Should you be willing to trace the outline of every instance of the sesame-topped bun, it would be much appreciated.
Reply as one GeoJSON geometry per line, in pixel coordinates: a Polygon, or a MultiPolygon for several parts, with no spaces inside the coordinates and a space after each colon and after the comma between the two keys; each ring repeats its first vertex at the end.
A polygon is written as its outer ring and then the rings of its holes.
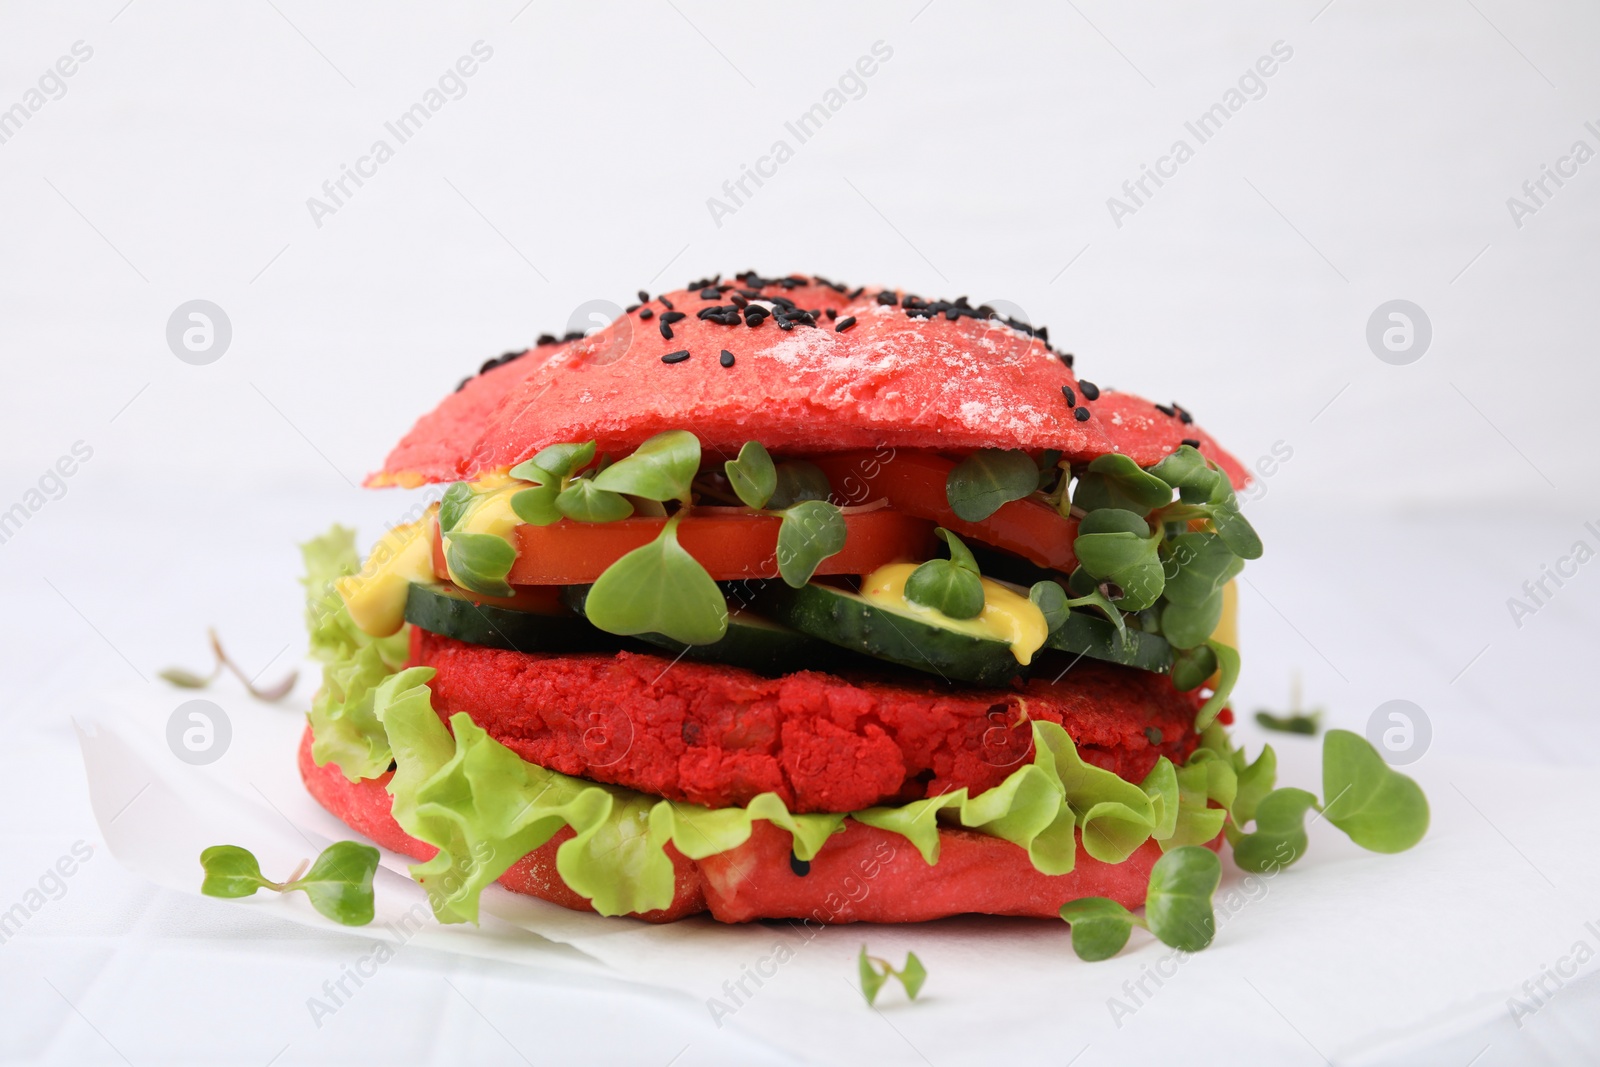
{"type": "Polygon", "coordinates": [[[773,451],[811,454],[879,447],[969,451],[981,447],[1060,451],[1074,462],[1121,451],[1142,465],[1152,464],[1187,440],[1219,464],[1238,485],[1247,477],[1239,464],[1204,434],[1178,405],[1160,406],[1078,380],[1070,357],[1051,348],[1046,332],[959,299],[930,301],[897,289],[847,288],[817,277],[765,278],[748,271],[730,282],[711,280],[641,302],[591,337],[544,338],[532,349],[494,359],[412,428],[367,484],[415,486],[504,470],[556,442],[596,439],[601,450],[626,451],[665,429],[689,429],[709,452],[731,455],[755,437],[773,451]]]}

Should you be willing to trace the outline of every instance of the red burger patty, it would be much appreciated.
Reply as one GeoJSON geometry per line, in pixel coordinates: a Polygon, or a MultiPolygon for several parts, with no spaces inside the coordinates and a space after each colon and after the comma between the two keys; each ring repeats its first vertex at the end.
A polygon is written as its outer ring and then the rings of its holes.
{"type": "Polygon", "coordinates": [[[463,711],[488,733],[529,762],[572,775],[710,807],[741,806],[762,792],[775,792],[795,812],[847,812],[882,804],[899,804],[965,787],[977,792],[995,786],[1032,756],[1030,719],[1062,724],[1085,760],[1132,781],[1142,780],[1162,754],[1181,764],[1198,742],[1192,728],[1197,699],[1174,689],[1167,677],[1082,658],[1057,682],[1038,678],[1018,689],[949,689],[896,674],[893,681],[854,679],[809,670],[771,679],[743,669],[634,653],[526,654],[467,644],[413,627],[411,663],[434,667],[433,704],[442,719],[463,711]]]}

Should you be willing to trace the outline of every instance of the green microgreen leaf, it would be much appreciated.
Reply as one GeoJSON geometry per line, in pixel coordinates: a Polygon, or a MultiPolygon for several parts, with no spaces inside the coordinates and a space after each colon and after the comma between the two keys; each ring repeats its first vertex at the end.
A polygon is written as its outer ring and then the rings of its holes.
{"type": "Polygon", "coordinates": [[[1197,845],[1184,845],[1166,852],[1152,868],[1146,897],[1145,920],[1150,931],[1165,944],[1189,952],[1200,951],[1210,944],[1215,934],[1215,918],[1212,906],[1212,896],[1220,881],[1221,871],[1219,858],[1208,848],[1197,845]]]}
{"type": "Polygon", "coordinates": [[[1323,750],[1323,785],[1326,818],[1362,847],[1382,854],[1403,851],[1415,845],[1425,834],[1430,820],[1428,800],[1414,780],[1392,769],[1365,738],[1347,730],[1331,730],[1325,735],[1323,750]]]}
{"type": "Polygon", "coordinates": [[[453,579],[460,585],[470,591],[490,596],[511,596],[514,592],[505,579],[516,559],[516,548],[505,539],[491,534],[458,533],[451,533],[445,540],[448,569],[453,579]]]}
{"type": "Polygon", "coordinates": [[[1264,550],[1260,537],[1239,509],[1235,498],[1225,478],[1219,476],[1219,485],[1227,490],[1227,499],[1219,502],[1214,502],[1211,507],[1211,521],[1218,534],[1233,552],[1243,560],[1253,560],[1261,557],[1264,550]]]}
{"type": "Polygon", "coordinates": [[[1148,469],[1149,473],[1173,488],[1182,491],[1185,502],[1196,502],[1208,499],[1219,474],[1198,450],[1189,445],[1184,445],[1148,469]]]}
{"type": "Polygon", "coordinates": [[[513,494],[510,502],[513,511],[524,523],[540,526],[549,525],[561,519],[562,515],[555,502],[561,490],[561,476],[533,465],[531,460],[513,468],[513,477],[533,483],[533,487],[513,494]]]}
{"type": "Polygon", "coordinates": [[[1082,960],[1092,962],[1112,958],[1125,946],[1134,925],[1143,925],[1139,918],[1122,905],[1105,897],[1086,897],[1069,902],[1060,909],[1060,917],[1071,925],[1071,942],[1075,953],[1082,960]]]}
{"type": "Polygon", "coordinates": [[[475,495],[471,485],[463,480],[454,483],[446,490],[441,499],[438,515],[438,521],[441,532],[448,533],[458,525],[475,495]]]}
{"type": "Polygon", "coordinates": [[[1321,730],[1321,712],[1295,713],[1281,715],[1265,710],[1258,710],[1255,714],[1255,721],[1265,729],[1280,732],[1310,736],[1314,736],[1321,730]]]}
{"type": "Polygon", "coordinates": [[[263,887],[277,892],[304,891],[318,913],[346,925],[366,925],[374,916],[372,881],[379,862],[379,851],[372,846],[352,841],[342,841],[328,846],[303,875],[280,884],[264,879],[255,856],[243,847],[228,845],[211,846],[202,851],[200,861],[205,874],[201,887],[202,894],[224,898],[247,898],[263,887]]]}
{"type": "Polygon", "coordinates": [[[1054,581],[1045,580],[1036,583],[1029,589],[1029,599],[1043,613],[1049,631],[1053,633],[1065,624],[1070,614],[1066,593],[1060,584],[1054,581]]]}
{"type": "Polygon", "coordinates": [[[1296,788],[1281,788],[1267,793],[1254,808],[1255,831],[1238,835],[1233,842],[1233,859],[1242,869],[1257,873],[1274,872],[1293,863],[1305,853],[1308,842],[1304,821],[1306,811],[1319,806],[1315,795],[1305,790],[1296,788]]]}
{"type": "Polygon", "coordinates": [[[630,551],[608,566],[591,588],[583,609],[590,622],[605,631],[623,636],[651,632],[663,634],[686,644],[709,644],[721,639],[727,631],[727,604],[722,592],[703,567],[679,543],[675,531],[684,513],[680,512],[667,521],[660,534],[651,543],[630,551]]]}
{"type": "MultiPolygon", "coordinates": [[[[1255,761],[1237,769],[1237,787],[1232,812],[1235,823],[1242,826],[1254,820],[1260,803],[1272,790],[1276,780],[1276,757],[1271,745],[1265,745],[1255,761]]],[[[1243,755],[1241,751],[1236,757],[1239,763],[1243,764],[1243,755]]]]}
{"type": "Polygon", "coordinates": [[[867,954],[867,945],[863,944],[858,955],[858,974],[863,995],[869,1005],[874,1004],[877,996],[888,977],[887,963],[882,971],[875,967],[872,960],[867,954]]]}
{"type": "Polygon", "coordinates": [[[593,523],[603,523],[621,520],[633,514],[634,506],[623,494],[598,487],[597,480],[585,477],[573,481],[554,497],[554,506],[560,514],[580,522],[593,523]]]}
{"type": "Polygon", "coordinates": [[[1040,482],[1040,468],[1025,451],[984,448],[969,455],[948,473],[946,484],[946,496],[951,509],[962,519],[969,522],[979,522],[987,519],[1006,503],[1029,496],[1038,489],[1040,482]]]}
{"type": "Polygon", "coordinates": [[[985,596],[976,563],[970,552],[957,536],[939,527],[935,533],[948,544],[952,558],[929,560],[917,567],[907,578],[904,589],[906,598],[913,603],[934,609],[953,619],[965,619],[977,617],[983,611],[985,596]]]}
{"type": "Polygon", "coordinates": [[[1125,454],[1111,453],[1095,458],[1080,477],[1073,496],[1073,504],[1087,511],[1109,508],[1126,509],[1142,514],[1172,502],[1173,488],[1161,479],[1142,469],[1125,454]]]}
{"type": "Polygon", "coordinates": [[[1216,657],[1220,674],[1217,686],[1213,694],[1202,706],[1197,714],[1195,726],[1196,730],[1203,730],[1210,725],[1228,702],[1238,678],[1240,669],[1240,657],[1235,649],[1212,639],[1206,643],[1216,657]]]}
{"type": "Polygon", "coordinates": [[[1072,548],[1083,569],[1093,578],[1113,582],[1123,594],[1115,599],[1116,606],[1125,610],[1141,610],[1152,605],[1160,598],[1164,585],[1163,565],[1158,552],[1161,541],[1159,532],[1153,533],[1141,515],[1124,509],[1109,508],[1090,512],[1081,522],[1072,548]]]}
{"type": "Polygon", "coordinates": [[[1206,643],[1198,646],[1179,650],[1175,655],[1171,673],[1171,677],[1174,687],[1183,692],[1194,690],[1217,672],[1218,664],[1215,652],[1206,643]]]}
{"type": "Polygon", "coordinates": [[[200,891],[205,895],[224,898],[236,898],[252,896],[259,888],[274,886],[262,876],[258,862],[252,853],[242,847],[231,845],[218,845],[204,849],[199,858],[205,874],[200,891]]]}
{"type": "Polygon", "coordinates": [[[777,472],[770,455],[764,446],[755,441],[748,441],[741,448],[737,458],[724,462],[724,471],[736,495],[746,506],[756,509],[765,508],[777,489],[777,472]]]}
{"type": "Polygon", "coordinates": [[[510,473],[512,477],[528,480],[538,480],[519,472],[529,469],[546,472],[558,479],[570,477],[587,466],[593,460],[596,449],[596,441],[561,443],[548,446],[540,451],[530,460],[513,468],[510,473]]]}
{"type": "Polygon", "coordinates": [[[1188,531],[1175,537],[1166,545],[1164,598],[1161,621],[1162,632],[1174,647],[1184,649],[1201,645],[1215,630],[1224,609],[1224,588],[1245,565],[1218,534],[1188,531]]]}
{"type": "Polygon", "coordinates": [[[894,977],[903,987],[909,1000],[915,1000],[927,978],[926,968],[914,953],[908,952],[905,964],[898,971],[887,961],[868,955],[864,943],[858,955],[857,966],[862,993],[869,1005],[873,1005],[879,992],[890,977],[894,977]]]}
{"type": "Polygon", "coordinates": [[[778,464],[775,470],[775,488],[766,505],[769,510],[785,510],[800,502],[808,500],[827,500],[831,495],[831,484],[822,469],[811,462],[795,460],[778,464]]]}
{"type": "Polygon", "coordinates": [[[161,670],[157,675],[168,683],[181,688],[200,689],[207,687],[216,677],[216,672],[209,676],[202,676],[182,668],[173,667],[161,670]]]}
{"type": "Polygon", "coordinates": [[[1065,602],[1068,608],[1092,607],[1099,611],[1116,629],[1123,648],[1130,648],[1131,638],[1123,612],[1107,597],[1096,588],[1080,596],[1075,597],[1065,602]]]}
{"type": "Polygon", "coordinates": [[[688,431],[673,430],[657,434],[646,440],[630,455],[612,464],[596,474],[593,480],[596,488],[657,501],[679,500],[687,503],[692,482],[699,468],[701,449],[697,437],[688,431]]]}
{"type": "Polygon", "coordinates": [[[822,500],[806,500],[784,510],[777,539],[776,556],[779,573],[790,587],[799,588],[807,583],[823,560],[841,551],[846,543],[847,527],[839,508],[830,502],[822,500]]]}
{"type": "Polygon", "coordinates": [[[906,992],[909,999],[914,1001],[917,997],[928,976],[926,969],[914,952],[908,952],[906,961],[898,976],[906,992]]]}
{"type": "Polygon", "coordinates": [[[322,852],[304,875],[284,885],[283,891],[300,890],[306,893],[314,909],[324,916],[344,925],[357,926],[370,923],[374,916],[373,878],[379,862],[378,849],[353,841],[340,841],[330,846],[322,852]]]}

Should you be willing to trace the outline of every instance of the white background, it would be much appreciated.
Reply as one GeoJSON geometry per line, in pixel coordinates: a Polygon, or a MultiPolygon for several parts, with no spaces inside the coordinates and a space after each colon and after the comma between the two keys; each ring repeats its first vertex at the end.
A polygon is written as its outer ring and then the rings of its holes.
{"type": "MultiPolygon", "coordinates": [[[[1506,602],[1583,540],[1600,550],[1600,491],[1593,473],[1600,160],[1587,163],[1518,227],[1506,202],[1600,125],[1599,13],[1591,5],[1470,0],[1433,3],[1042,4],[709,5],[682,0],[613,5],[202,3],[112,0],[82,5],[9,4],[0,18],[0,110],[18,102],[77,41],[94,53],[0,150],[0,511],[21,502],[33,513],[0,547],[6,725],[2,907],[77,839],[96,840],[69,723],[111,686],[178,703],[153,675],[174,662],[205,666],[204,627],[215,623],[238,660],[271,681],[301,654],[295,543],[339,520],[373,535],[411,501],[354,488],[410,423],[484,359],[567,327],[575,308],[734,271],[795,272],[1017,305],[1099,383],[1182,402],[1247,464],[1286,445],[1293,453],[1249,504],[1269,549],[1245,585],[1243,709],[1283,704],[1294,671],[1333,724],[1361,730],[1382,701],[1412,699],[1432,723],[1430,760],[1471,757],[1556,767],[1593,767],[1600,734],[1590,689],[1600,564],[1584,565],[1517,626],[1506,602]],[[359,157],[478,40],[494,55],[395,157],[319,226],[306,202],[359,157]],[[1277,41],[1293,55],[1139,210],[1115,224],[1106,201],[1156,160],[1277,41]],[[1366,345],[1368,315],[1396,297],[1424,308],[1434,339],[1419,362],[1392,367],[1366,345]],[[166,346],[168,316],[196,297],[222,306],[234,336],[219,361],[191,367],[166,346]],[[784,130],[880,40],[893,54],[807,144],[784,130]],[[795,156],[720,225],[706,204],[781,137],[795,156]],[[35,509],[40,476],[79,441],[94,455],[35,509]]],[[[267,1061],[287,1039],[240,1030],[236,1047],[194,1039],[185,998],[239,1004],[270,988],[315,986],[344,942],[142,886],[102,853],[0,955],[3,1046],[15,1058],[267,1061]],[[121,1006],[102,1039],[78,1003],[121,1006]],[[135,932],[139,964],[97,974],[135,932]]],[[[521,1006],[528,1057],[543,1042],[590,1040],[590,1054],[687,1063],[779,1055],[709,1032],[700,1004],[511,970],[477,975],[486,997],[521,1006]]],[[[435,973],[466,963],[409,960],[336,1036],[301,1028],[284,1064],[374,1047],[396,1061],[429,1052],[398,1038],[403,1020],[441,999],[435,973]]],[[[1517,864],[1516,836],[1482,826],[1485,863],[1517,864]]],[[[235,715],[287,714],[221,689],[235,715]]],[[[478,1017],[459,1004],[440,1009],[463,1035],[478,1017]]],[[[1528,945],[1527,974],[1564,946],[1528,945]]],[[[516,1058],[485,1029],[479,1055],[516,1058]]],[[[247,1016],[210,1015],[225,1034],[247,1016]]]]}

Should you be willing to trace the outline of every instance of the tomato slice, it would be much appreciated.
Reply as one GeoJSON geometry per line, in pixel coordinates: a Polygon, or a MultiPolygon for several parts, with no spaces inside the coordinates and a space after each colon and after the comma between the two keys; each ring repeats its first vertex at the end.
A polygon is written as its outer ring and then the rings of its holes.
{"type": "Polygon", "coordinates": [[[985,521],[974,523],[960,519],[949,506],[946,494],[946,479],[957,463],[933,453],[907,450],[884,450],[877,452],[852,452],[811,458],[829,477],[836,499],[854,505],[886,496],[894,510],[930,520],[958,534],[1015,553],[1043,567],[1069,573],[1078,565],[1071,547],[1077,535],[1077,521],[1031,499],[1008,502],[985,521]]]}
{"type": "MultiPolygon", "coordinates": [[[[581,523],[566,519],[547,526],[518,525],[513,532],[519,553],[507,580],[516,586],[587,584],[594,582],[608,566],[623,555],[654,540],[667,520],[635,517],[607,523],[581,523]]],[[[679,544],[706,568],[711,577],[718,581],[777,577],[776,548],[780,518],[746,513],[705,514],[706,509],[697,509],[676,528],[679,544]]],[[[932,523],[888,508],[843,517],[848,531],[844,549],[820,563],[817,575],[866,574],[887,563],[931,558],[936,548],[932,523]]],[[[440,579],[449,580],[437,527],[434,528],[433,569],[440,579]]]]}

